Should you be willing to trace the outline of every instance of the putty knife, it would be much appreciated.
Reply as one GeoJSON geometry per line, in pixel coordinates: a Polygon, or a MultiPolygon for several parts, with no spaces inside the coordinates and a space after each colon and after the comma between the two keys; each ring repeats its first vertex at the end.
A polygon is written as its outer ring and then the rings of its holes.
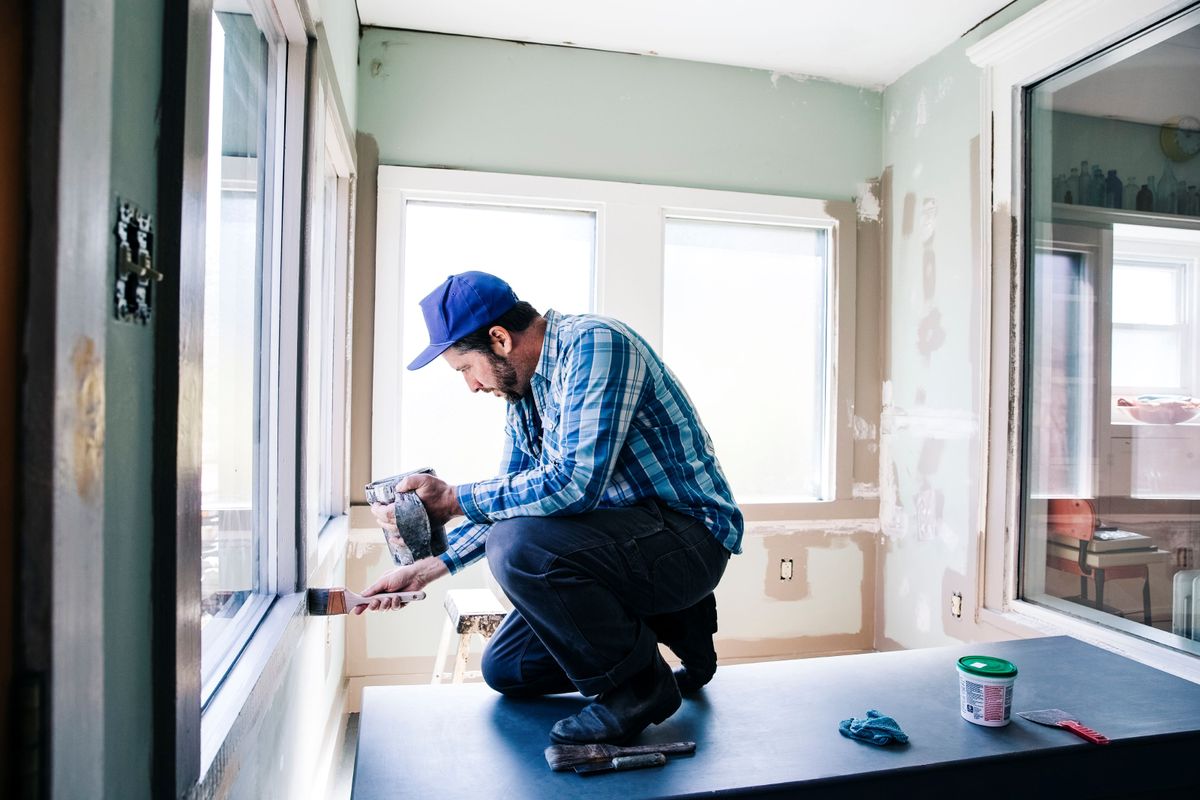
{"type": "Polygon", "coordinates": [[[1060,709],[1044,709],[1027,712],[1018,712],[1018,715],[1033,722],[1052,727],[1059,727],[1067,729],[1090,742],[1097,744],[1108,744],[1111,739],[1082,724],[1072,714],[1060,709]]]}

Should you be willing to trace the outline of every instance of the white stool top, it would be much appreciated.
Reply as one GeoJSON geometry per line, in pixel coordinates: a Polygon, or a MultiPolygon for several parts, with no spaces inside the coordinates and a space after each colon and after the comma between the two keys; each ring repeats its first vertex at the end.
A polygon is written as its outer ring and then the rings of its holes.
{"type": "Polygon", "coordinates": [[[488,637],[496,630],[507,614],[500,602],[488,588],[478,589],[455,589],[447,591],[444,604],[453,628],[460,634],[471,633],[480,633],[488,637]]]}

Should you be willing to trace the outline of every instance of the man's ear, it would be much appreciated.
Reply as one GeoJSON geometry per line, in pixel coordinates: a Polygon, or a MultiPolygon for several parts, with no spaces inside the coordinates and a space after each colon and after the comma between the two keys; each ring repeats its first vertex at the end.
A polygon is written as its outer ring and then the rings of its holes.
{"type": "Polygon", "coordinates": [[[492,352],[501,357],[506,357],[511,354],[514,344],[511,333],[503,327],[497,325],[490,328],[488,332],[492,352]]]}

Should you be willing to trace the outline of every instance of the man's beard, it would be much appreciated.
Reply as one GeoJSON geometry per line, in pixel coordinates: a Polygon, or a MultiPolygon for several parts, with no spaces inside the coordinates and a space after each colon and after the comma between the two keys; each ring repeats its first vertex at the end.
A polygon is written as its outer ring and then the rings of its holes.
{"type": "Polygon", "coordinates": [[[485,351],[499,389],[509,403],[515,404],[521,400],[523,395],[518,389],[518,380],[515,368],[511,364],[508,359],[490,351],[485,351]]]}

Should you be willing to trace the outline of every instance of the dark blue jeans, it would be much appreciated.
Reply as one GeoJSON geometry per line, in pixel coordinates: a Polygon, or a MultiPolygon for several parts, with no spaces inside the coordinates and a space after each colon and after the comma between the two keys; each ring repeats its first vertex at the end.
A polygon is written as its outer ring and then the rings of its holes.
{"type": "Polygon", "coordinates": [[[574,691],[590,696],[620,685],[651,663],[657,652],[657,640],[644,618],[681,611],[699,602],[713,592],[727,565],[729,554],[702,522],[651,500],[628,508],[598,510],[570,517],[521,517],[493,524],[485,548],[490,569],[515,607],[489,643],[483,657],[483,677],[492,688],[509,695],[526,696],[574,691]]]}

